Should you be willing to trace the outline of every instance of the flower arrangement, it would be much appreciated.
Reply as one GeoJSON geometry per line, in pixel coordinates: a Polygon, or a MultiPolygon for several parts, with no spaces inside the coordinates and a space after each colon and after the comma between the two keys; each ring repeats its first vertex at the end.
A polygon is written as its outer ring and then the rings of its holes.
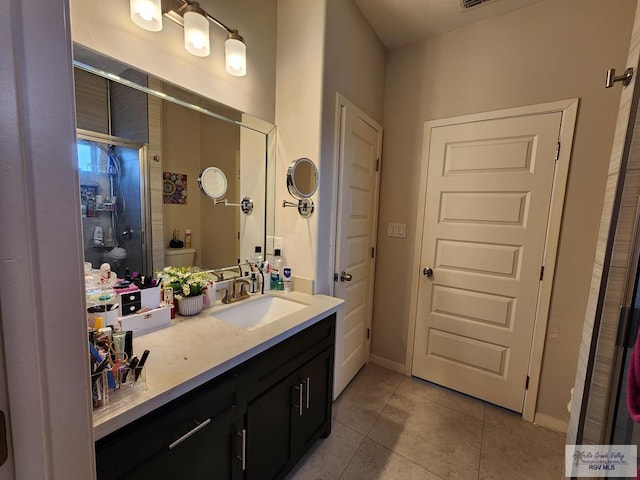
{"type": "Polygon", "coordinates": [[[212,279],[209,274],[202,272],[193,272],[187,267],[166,267],[157,273],[157,276],[164,278],[165,285],[172,287],[175,294],[185,297],[193,297],[203,294],[205,289],[210,283],[212,279]]]}

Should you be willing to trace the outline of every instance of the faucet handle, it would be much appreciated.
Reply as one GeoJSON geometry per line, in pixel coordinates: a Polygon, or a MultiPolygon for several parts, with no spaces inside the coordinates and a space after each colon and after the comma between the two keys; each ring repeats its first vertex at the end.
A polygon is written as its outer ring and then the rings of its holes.
{"type": "Polygon", "coordinates": [[[229,292],[229,288],[225,288],[225,293],[221,301],[222,301],[223,304],[227,304],[232,302],[232,297],[231,297],[229,292]]]}

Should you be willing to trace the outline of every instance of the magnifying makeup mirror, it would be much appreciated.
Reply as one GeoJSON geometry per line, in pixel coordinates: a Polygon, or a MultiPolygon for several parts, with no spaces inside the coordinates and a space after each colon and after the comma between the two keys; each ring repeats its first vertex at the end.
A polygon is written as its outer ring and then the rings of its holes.
{"type": "Polygon", "coordinates": [[[318,170],[314,162],[308,158],[302,157],[297,159],[288,167],[287,176],[287,188],[292,197],[296,198],[298,202],[293,202],[283,201],[283,207],[293,206],[297,208],[300,215],[304,217],[308,217],[314,212],[314,204],[310,197],[317,191],[319,180],[318,170]]]}
{"type": "Polygon", "coordinates": [[[227,199],[222,199],[226,193],[228,184],[226,176],[223,171],[216,167],[208,167],[203,170],[198,179],[200,189],[204,195],[213,200],[215,205],[234,206],[240,207],[242,212],[246,214],[252,213],[254,207],[253,200],[249,197],[243,197],[239,204],[229,203],[227,199]]]}
{"type": "Polygon", "coordinates": [[[199,186],[203,194],[209,198],[217,202],[220,199],[226,194],[227,188],[227,178],[223,171],[216,167],[206,167],[203,171],[198,179],[199,186]]]}

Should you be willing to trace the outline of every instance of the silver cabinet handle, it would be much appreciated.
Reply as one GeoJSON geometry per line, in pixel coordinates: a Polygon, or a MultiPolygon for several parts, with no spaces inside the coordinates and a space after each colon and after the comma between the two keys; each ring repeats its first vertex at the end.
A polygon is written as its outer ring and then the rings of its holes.
{"type": "Polygon", "coordinates": [[[242,437],[241,455],[240,456],[236,456],[237,459],[241,461],[241,465],[242,471],[246,471],[246,429],[242,429],[242,431],[241,432],[237,432],[237,435],[242,437]]]}
{"type": "Polygon", "coordinates": [[[309,409],[310,403],[310,379],[311,378],[307,377],[306,382],[306,408],[309,409]]]}
{"type": "Polygon", "coordinates": [[[298,384],[294,388],[298,390],[299,396],[298,401],[298,405],[294,405],[299,408],[299,416],[303,416],[303,392],[302,383],[298,384]]]}
{"type": "Polygon", "coordinates": [[[175,441],[169,445],[169,450],[174,448],[187,439],[206,426],[212,421],[209,417],[208,419],[199,424],[194,428],[184,435],[179,438],[175,441]]]}

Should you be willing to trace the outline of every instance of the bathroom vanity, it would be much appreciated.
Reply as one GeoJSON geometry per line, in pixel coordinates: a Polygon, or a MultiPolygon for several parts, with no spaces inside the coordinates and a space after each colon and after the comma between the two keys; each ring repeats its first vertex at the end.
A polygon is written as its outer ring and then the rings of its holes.
{"type": "Polygon", "coordinates": [[[290,292],[285,294],[258,295],[233,306],[217,305],[193,317],[179,317],[173,326],[134,339],[135,351],[148,349],[152,352],[146,367],[146,388],[124,392],[105,408],[94,413],[94,425],[98,479],[133,478],[161,478],[270,479],[283,478],[318,438],[330,434],[336,311],[341,307],[342,300],[331,297],[290,292]],[[296,304],[294,311],[272,321],[238,323],[238,318],[260,305],[273,300],[265,297],[274,297],[279,303],[296,304]]]}

